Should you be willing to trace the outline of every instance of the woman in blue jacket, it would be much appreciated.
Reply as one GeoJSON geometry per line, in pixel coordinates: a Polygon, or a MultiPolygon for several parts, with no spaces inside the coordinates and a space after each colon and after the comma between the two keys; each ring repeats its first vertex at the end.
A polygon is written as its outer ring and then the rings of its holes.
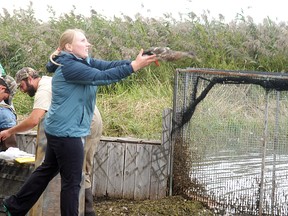
{"type": "Polygon", "coordinates": [[[155,55],[148,56],[143,54],[142,49],[134,61],[120,60],[122,61],[106,61],[89,58],[89,50],[91,45],[86,38],[82,30],[75,29],[68,29],[61,35],[58,48],[50,57],[50,61],[47,65],[47,70],[55,73],[52,80],[52,99],[51,106],[45,118],[45,131],[47,138],[47,148],[44,162],[35,170],[17,194],[11,196],[3,201],[4,206],[8,212],[14,215],[24,216],[38,199],[45,189],[50,180],[59,172],[61,176],[61,216],[78,216],[79,194],[82,175],[83,153],[84,137],[88,135],[90,131],[90,126],[95,106],[97,86],[102,85],[106,85],[117,82],[127,77],[140,69],[149,65],[157,60],[155,55]]]}

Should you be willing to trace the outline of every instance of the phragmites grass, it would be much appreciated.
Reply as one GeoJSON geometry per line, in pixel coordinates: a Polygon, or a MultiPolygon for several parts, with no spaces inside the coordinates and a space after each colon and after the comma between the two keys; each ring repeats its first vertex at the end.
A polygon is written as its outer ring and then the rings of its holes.
{"type": "MultiPolygon", "coordinates": [[[[188,15],[177,17],[167,14],[162,18],[157,19],[144,17],[140,14],[130,17],[125,15],[109,19],[92,9],[90,16],[84,16],[75,12],[76,7],[69,13],[57,18],[52,6],[47,9],[50,15],[49,21],[43,21],[35,18],[35,13],[32,2],[26,9],[14,10],[11,15],[5,8],[0,16],[0,35],[1,39],[0,50],[0,56],[1,62],[8,74],[14,76],[19,69],[27,66],[32,67],[46,74],[45,65],[50,55],[57,47],[59,37],[63,31],[69,28],[76,28],[84,30],[89,41],[93,46],[91,55],[96,58],[108,60],[135,58],[141,48],[145,49],[157,46],[169,47],[174,50],[187,51],[193,51],[202,62],[190,60],[162,63],[160,67],[150,66],[140,73],[114,85],[99,88],[98,105],[104,116],[105,127],[103,135],[132,136],[144,136],[152,139],[161,137],[161,115],[164,108],[172,106],[173,78],[175,69],[191,67],[245,70],[272,71],[283,72],[288,71],[288,33],[287,22],[278,23],[267,18],[261,23],[255,23],[252,18],[240,14],[233,20],[228,23],[223,15],[219,15],[219,19],[211,18],[207,13],[197,16],[192,10],[188,15]],[[131,101],[121,115],[125,118],[129,118],[123,127],[123,118],[109,118],[116,115],[123,105],[123,98],[119,97],[111,104],[106,104],[105,100],[112,95],[121,95],[125,92],[125,98],[131,101]],[[142,105],[137,102],[142,94],[150,96],[144,100],[154,108],[147,110],[148,106],[142,105]],[[136,106],[139,114],[134,114],[136,106]],[[112,111],[106,107],[114,107],[112,111]],[[159,104],[155,103],[159,99],[159,104]]],[[[17,94],[15,100],[16,109],[19,114],[28,114],[30,105],[22,106],[22,99],[32,104],[32,100],[21,97],[17,94]]]]}

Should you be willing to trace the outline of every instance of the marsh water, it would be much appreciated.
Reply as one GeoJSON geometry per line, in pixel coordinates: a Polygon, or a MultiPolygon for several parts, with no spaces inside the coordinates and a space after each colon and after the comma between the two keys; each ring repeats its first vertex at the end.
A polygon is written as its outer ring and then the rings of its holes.
{"type": "Polygon", "coordinates": [[[283,154],[268,153],[264,156],[258,153],[249,153],[241,155],[237,154],[231,154],[231,151],[222,151],[217,153],[217,155],[206,157],[206,159],[194,165],[192,177],[198,180],[205,188],[205,194],[215,201],[215,205],[221,209],[225,208],[225,215],[241,214],[250,215],[259,215],[259,209],[262,209],[262,213],[265,215],[288,215],[287,205],[288,197],[288,156],[283,154]]]}

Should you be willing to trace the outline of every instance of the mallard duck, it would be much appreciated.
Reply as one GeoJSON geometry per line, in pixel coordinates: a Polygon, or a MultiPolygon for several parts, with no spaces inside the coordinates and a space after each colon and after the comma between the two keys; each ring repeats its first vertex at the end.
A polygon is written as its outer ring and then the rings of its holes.
{"type": "MultiPolygon", "coordinates": [[[[143,55],[151,55],[156,54],[158,60],[166,61],[175,61],[184,58],[188,58],[197,59],[196,55],[192,52],[188,52],[171,50],[169,47],[151,47],[143,52],[143,55]]],[[[158,61],[154,63],[157,65],[158,67],[159,65],[158,61]]]]}

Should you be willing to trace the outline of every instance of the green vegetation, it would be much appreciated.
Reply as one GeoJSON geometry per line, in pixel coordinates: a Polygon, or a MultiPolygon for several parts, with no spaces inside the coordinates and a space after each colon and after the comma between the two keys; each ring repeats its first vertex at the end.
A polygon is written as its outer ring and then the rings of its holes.
{"type": "Polygon", "coordinates": [[[193,215],[210,216],[215,215],[212,210],[208,210],[202,203],[188,199],[186,199],[180,196],[173,196],[155,200],[134,201],[130,200],[100,200],[96,199],[94,206],[97,215],[106,216],[117,216],[121,215],[140,216],[157,216],[161,215],[180,216],[189,216],[193,215]]]}
{"type": "MultiPolygon", "coordinates": [[[[194,51],[201,61],[185,60],[171,63],[160,62],[161,66],[157,67],[153,65],[130,77],[122,82],[106,87],[100,87],[97,98],[97,103],[104,121],[104,136],[128,136],[152,139],[161,139],[162,110],[167,107],[172,107],[173,77],[175,69],[191,67],[239,70],[271,71],[284,72],[288,70],[288,40],[287,33],[288,27],[286,23],[276,23],[268,18],[259,24],[254,23],[251,18],[240,15],[228,24],[222,16],[218,19],[211,19],[205,14],[198,18],[192,11],[188,17],[178,20],[169,16],[158,20],[145,18],[140,15],[131,18],[124,15],[123,18],[115,17],[112,21],[92,10],[89,18],[77,14],[73,11],[60,17],[56,17],[52,7],[48,9],[52,17],[46,23],[36,19],[32,4],[26,9],[22,9],[9,14],[4,8],[0,20],[0,35],[1,39],[0,50],[0,60],[9,75],[14,76],[19,69],[25,66],[30,66],[46,74],[45,65],[50,54],[57,48],[57,43],[60,35],[66,28],[79,28],[84,30],[90,42],[94,45],[91,55],[96,58],[108,60],[135,58],[141,48],[148,48],[152,46],[168,46],[173,50],[194,51]]],[[[30,112],[33,100],[27,96],[18,92],[13,102],[20,117],[30,112]]]]}

